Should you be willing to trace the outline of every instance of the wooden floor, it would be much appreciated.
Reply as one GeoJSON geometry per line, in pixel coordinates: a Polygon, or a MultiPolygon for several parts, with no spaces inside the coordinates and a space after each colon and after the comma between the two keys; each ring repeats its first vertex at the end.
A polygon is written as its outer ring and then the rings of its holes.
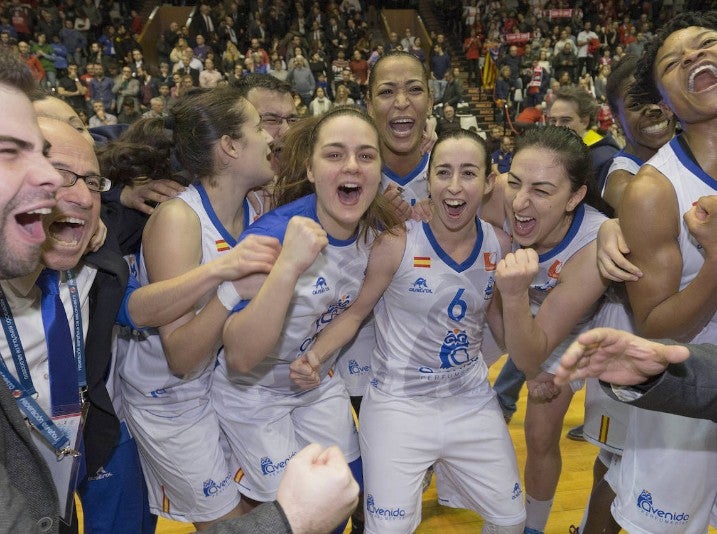
{"type": "MultiPolygon", "coordinates": [[[[592,482],[592,467],[598,448],[588,443],[571,441],[563,437],[561,441],[563,460],[563,470],[557,490],[551,515],[547,525],[546,534],[567,534],[570,524],[579,525],[592,482]]],[[[415,533],[422,534],[464,534],[481,532],[482,520],[478,515],[470,511],[453,509],[438,505],[434,481],[423,496],[423,521],[415,533]]],[[[521,471],[525,461],[526,453],[523,430],[525,410],[525,390],[518,403],[518,411],[508,426],[514,442],[521,471]]],[[[583,415],[584,389],[576,394],[565,418],[563,436],[567,430],[582,423],[583,415]]],[[[157,534],[181,534],[194,532],[193,526],[160,518],[157,530],[157,534]]],[[[505,359],[501,359],[491,367],[490,374],[491,381],[495,379],[505,359]]],[[[717,534],[717,529],[710,529],[710,534],[717,534]]]]}

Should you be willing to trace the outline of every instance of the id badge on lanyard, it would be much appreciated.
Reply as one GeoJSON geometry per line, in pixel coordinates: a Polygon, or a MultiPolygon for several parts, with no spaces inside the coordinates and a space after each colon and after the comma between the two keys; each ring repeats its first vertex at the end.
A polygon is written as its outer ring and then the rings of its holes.
{"type": "Polygon", "coordinates": [[[81,308],[74,274],[69,270],[67,274],[74,317],[74,349],[77,381],[74,383],[80,392],[78,403],[71,406],[53,406],[53,417],[48,416],[35,400],[36,395],[22,346],[7,299],[0,287],[0,309],[3,325],[18,375],[13,377],[0,355],[0,375],[16,400],[19,408],[26,417],[30,427],[33,440],[50,471],[58,495],[60,517],[65,523],[70,524],[74,505],[74,493],[79,479],[85,475],[84,460],[81,456],[82,446],[82,436],[88,405],[82,393],[87,387],[84,363],[84,338],[82,329],[81,308]]]}
{"type": "Polygon", "coordinates": [[[64,522],[69,525],[71,521],[74,505],[74,492],[81,475],[84,476],[84,460],[81,455],[82,443],[82,435],[88,406],[85,402],[79,412],[53,417],[52,421],[58,429],[67,437],[68,441],[64,447],[58,450],[51,446],[38,431],[33,431],[32,436],[35,443],[50,471],[58,495],[60,518],[64,522]]]}

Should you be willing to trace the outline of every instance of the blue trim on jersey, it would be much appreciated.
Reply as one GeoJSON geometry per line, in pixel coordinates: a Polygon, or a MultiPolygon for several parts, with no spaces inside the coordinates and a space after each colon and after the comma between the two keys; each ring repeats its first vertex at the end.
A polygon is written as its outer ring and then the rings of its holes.
{"type": "Polygon", "coordinates": [[[625,149],[623,149],[618,152],[617,152],[613,158],[613,159],[619,157],[623,157],[632,161],[637,164],[637,165],[642,166],[645,162],[636,156],[632,154],[626,152],[625,149]]]}
{"type": "MultiPolygon", "coordinates": [[[[211,204],[210,200],[202,184],[200,183],[195,183],[194,185],[200,196],[202,204],[210,220],[215,228],[231,248],[237,245],[237,241],[224,226],[219,219],[211,204]]],[[[248,200],[244,199],[244,220],[245,227],[248,225],[247,220],[248,220],[247,201],[248,200]]]]}
{"type": "Polygon", "coordinates": [[[477,235],[473,250],[467,259],[459,264],[444,251],[435,237],[430,227],[429,223],[425,222],[422,225],[427,238],[432,248],[444,263],[455,271],[460,273],[471,267],[475,262],[479,255],[482,245],[484,237],[480,222],[476,217],[475,222],[477,229],[477,235]]]}
{"type": "Polygon", "coordinates": [[[541,263],[550,259],[563,251],[577,234],[585,215],[585,206],[582,202],[575,211],[575,214],[569,230],[561,241],[557,246],[543,254],[539,255],[539,262],[541,263]]]}
{"type": "Polygon", "coordinates": [[[417,177],[424,169],[429,157],[429,153],[425,153],[415,168],[408,174],[402,177],[397,174],[387,167],[383,166],[382,173],[393,181],[403,186],[407,185],[417,177]]]}
{"type": "Polygon", "coordinates": [[[671,147],[681,163],[683,165],[698,178],[702,181],[709,187],[713,189],[717,189],[717,181],[707,174],[685,151],[679,141],[678,135],[669,142],[671,147]]]}
{"type": "MultiPolygon", "coordinates": [[[[272,210],[265,214],[259,219],[249,226],[240,236],[239,241],[251,234],[276,237],[282,244],[289,220],[295,216],[301,216],[309,218],[320,224],[316,209],[316,205],[317,199],[315,194],[310,194],[272,210]]],[[[357,238],[357,234],[347,240],[339,240],[327,234],[328,240],[330,245],[338,247],[342,247],[354,244],[357,238]]]]}

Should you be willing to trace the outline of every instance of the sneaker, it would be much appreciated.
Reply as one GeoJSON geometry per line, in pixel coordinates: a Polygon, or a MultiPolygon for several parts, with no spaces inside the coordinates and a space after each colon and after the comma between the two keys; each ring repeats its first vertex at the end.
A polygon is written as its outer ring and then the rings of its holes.
{"type": "Polygon", "coordinates": [[[580,425],[569,430],[566,435],[567,438],[576,441],[585,441],[583,430],[585,425],[580,425]]]}

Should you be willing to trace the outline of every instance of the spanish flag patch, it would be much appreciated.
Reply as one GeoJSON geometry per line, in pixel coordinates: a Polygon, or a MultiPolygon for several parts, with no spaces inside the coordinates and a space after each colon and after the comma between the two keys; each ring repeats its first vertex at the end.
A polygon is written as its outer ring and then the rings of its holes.
{"type": "Polygon", "coordinates": [[[235,474],[233,478],[233,479],[235,483],[239,483],[243,478],[244,477],[244,473],[242,468],[239,468],[235,474]]]}
{"type": "Polygon", "coordinates": [[[166,494],[164,485],[161,486],[162,492],[162,508],[163,512],[168,513],[170,512],[170,501],[166,494]]]}
{"type": "Polygon", "coordinates": [[[431,264],[431,258],[429,257],[414,257],[413,264],[414,268],[430,268],[431,264]]]}
{"type": "Polygon", "coordinates": [[[226,241],[222,239],[220,239],[215,241],[216,247],[217,252],[221,252],[230,250],[230,247],[226,241]]]}
{"type": "Polygon", "coordinates": [[[607,443],[609,431],[610,421],[610,417],[605,415],[601,415],[601,421],[598,441],[601,443],[607,443]]]}

